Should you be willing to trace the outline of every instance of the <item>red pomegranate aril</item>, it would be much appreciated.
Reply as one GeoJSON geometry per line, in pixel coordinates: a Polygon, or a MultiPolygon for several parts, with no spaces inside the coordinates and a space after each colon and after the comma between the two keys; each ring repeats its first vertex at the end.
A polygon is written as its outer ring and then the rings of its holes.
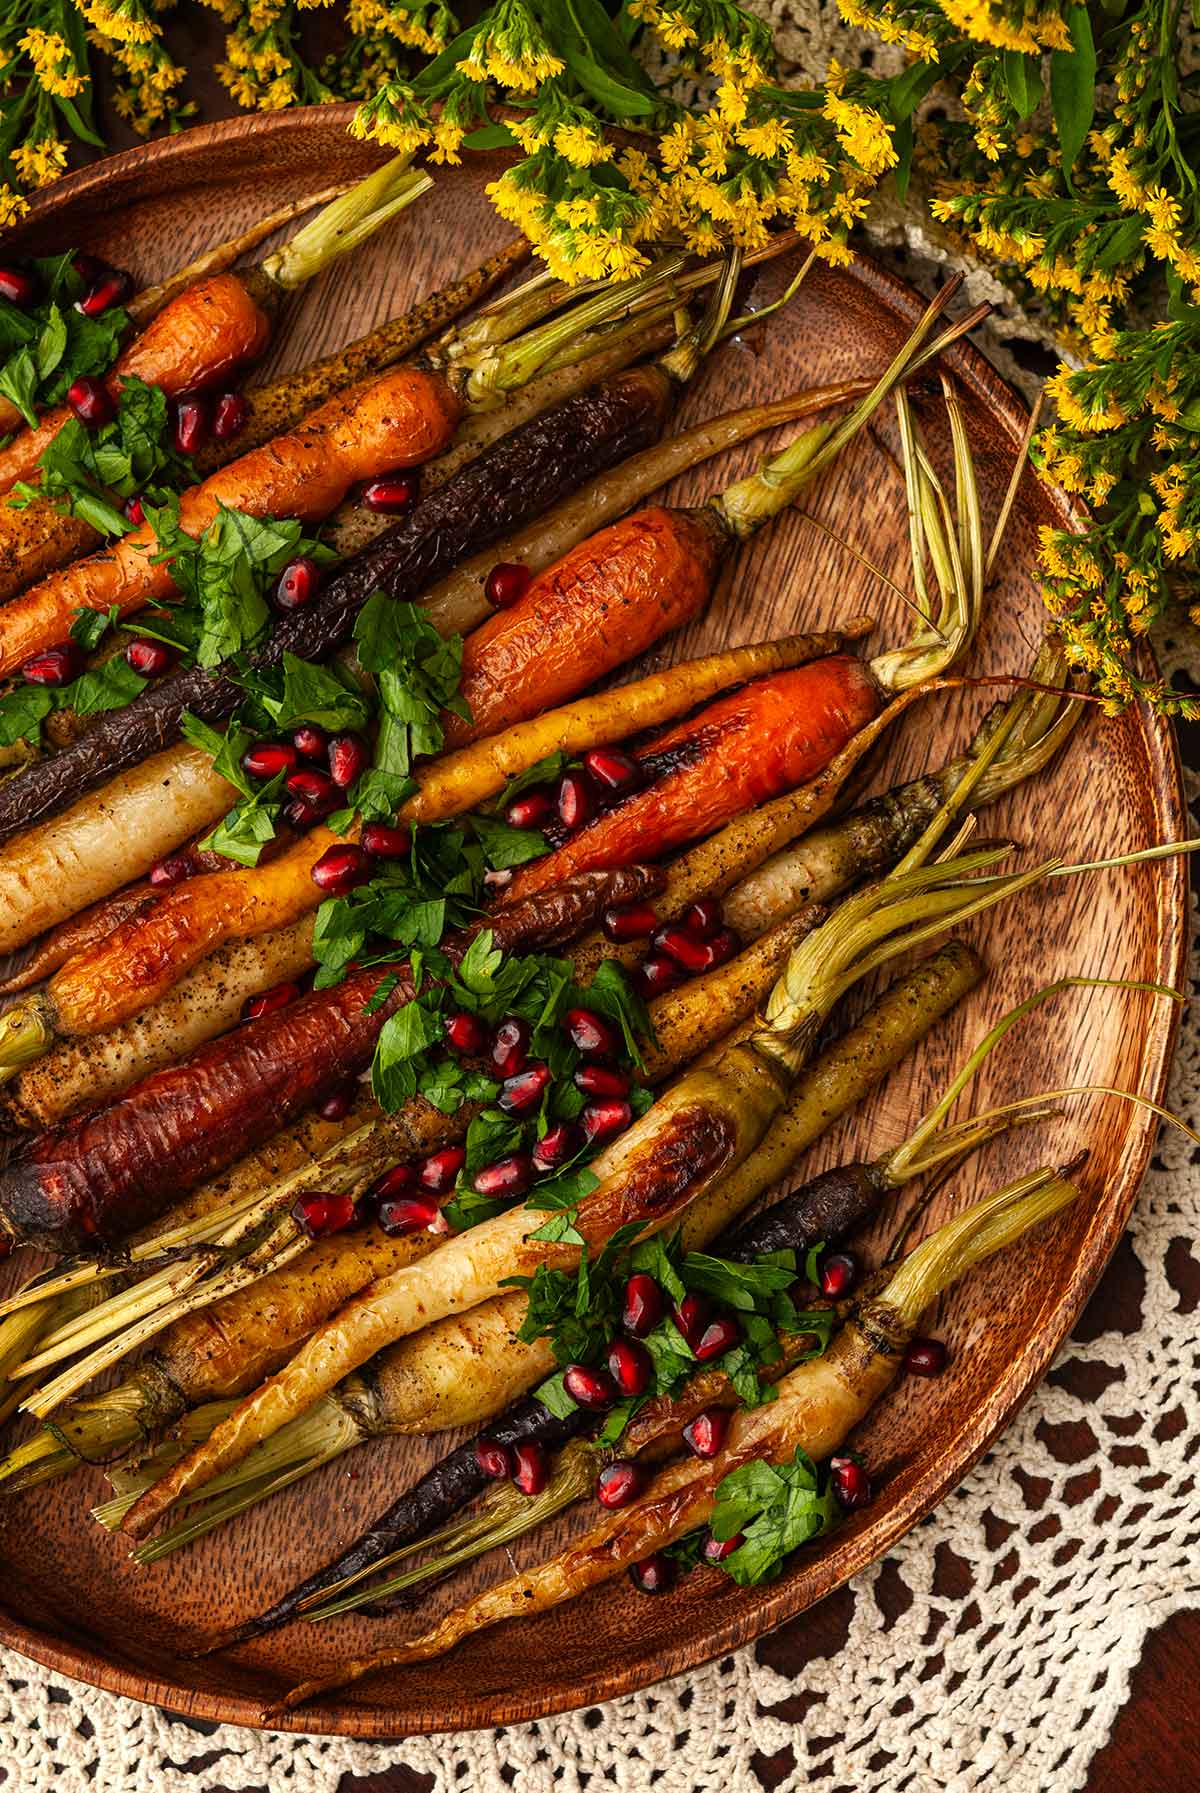
{"type": "Polygon", "coordinates": [[[384,514],[397,514],[410,508],[416,498],[418,490],[418,478],[413,474],[404,472],[380,477],[366,483],[361,494],[361,503],[369,510],[384,514]]]}
{"type": "Polygon", "coordinates": [[[313,866],[310,875],[317,888],[328,895],[338,896],[347,894],[370,880],[372,873],[368,858],[359,845],[346,843],[329,847],[313,866]]]}
{"type": "Polygon", "coordinates": [[[705,1328],[693,1348],[698,1362],[707,1362],[719,1356],[739,1343],[742,1337],[742,1328],[736,1319],[729,1315],[718,1315],[705,1328]]]}
{"type": "Polygon", "coordinates": [[[405,857],[411,849],[411,832],[405,828],[378,822],[373,822],[364,826],[360,837],[363,848],[371,857],[388,860],[405,857]]]}
{"type": "Polygon", "coordinates": [[[287,778],[285,787],[289,795],[316,810],[321,810],[326,803],[337,807],[343,802],[342,794],[326,774],[302,767],[287,778]]]}
{"type": "Polygon", "coordinates": [[[89,252],[78,250],[71,254],[71,266],[85,286],[93,286],[110,273],[114,271],[111,265],[100,257],[89,252]]]}
{"type": "Polygon", "coordinates": [[[572,1044],[586,1057],[598,1056],[611,1058],[616,1055],[618,1042],[614,1029],[603,1019],[593,1011],[585,1008],[571,1008],[563,1017],[562,1026],[572,1044]]]}
{"type": "Polygon", "coordinates": [[[622,1073],[608,1066],[596,1063],[586,1063],[577,1067],[572,1079],[576,1087],[587,1096],[606,1098],[623,1098],[629,1094],[630,1079],[622,1073]]]}
{"type": "Polygon", "coordinates": [[[527,1192],[533,1180],[534,1168],[530,1154],[518,1152],[496,1161],[474,1173],[473,1182],[474,1191],[482,1196],[495,1199],[520,1197],[527,1192]]]}
{"type": "Polygon", "coordinates": [[[844,1510],[850,1511],[865,1507],[872,1500],[872,1490],[869,1477],[865,1469],[851,1457],[835,1457],[830,1460],[830,1478],[835,1498],[844,1510]]]}
{"type": "Polygon", "coordinates": [[[634,987],[643,998],[648,1000],[672,990],[683,981],[684,973],[678,964],[668,958],[655,956],[647,959],[636,970],[633,977],[634,987]]]}
{"type": "Polygon", "coordinates": [[[738,935],[731,929],[721,928],[702,943],[707,959],[704,969],[710,970],[726,963],[739,952],[741,945],[738,935]]]}
{"type": "Polygon", "coordinates": [[[509,1447],[492,1438],[482,1437],[475,1441],[474,1454],[478,1468],[485,1477],[492,1480],[504,1480],[512,1476],[514,1468],[513,1455],[509,1447]]]}
{"type": "Polygon", "coordinates": [[[454,1011],[445,1020],[445,1036],[448,1043],[458,1052],[466,1054],[481,1054],[488,1042],[488,1030],[486,1024],[480,1016],[466,1011],[454,1011]]]}
{"type": "Polygon", "coordinates": [[[677,1565],[674,1559],[659,1551],[631,1566],[629,1571],[630,1579],[639,1592],[649,1595],[658,1595],[668,1592],[675,1584],[677,1577],[677,1565]]]}
{"type": "Polygon", "coordinates": [[[174,665],[178,652],[165,643],[148,638],[136,638],[128,643],[124,650],[124,658],[132,670],[145,678],[157,678],[166,673],[174,665]]]}
{"type": "Polygon", "coordinates": [[[316,1106],[316,1113],[320,1119],[330,1122],[340,1121],[349,1113],[355,1099],[357,1085],[352,1083],[331,1093],[316,1106]]]}
{"type": "Polygon", "coordinates": [[[335,784],[341,789],[349,789],[367,768],[370,764],[371,754],[366,742],[360,736],[353,734],[342,734],[332,738],[329,745],[329,758],[330,774],[335,784]]]}
{"type": "Polygon", "coordinates": [[[397,1196],[380,1202],[376,1210],[379,1226],[384,1233],[391,1237],[405,1236],[420,1232],[448,1232],[448,1225],[436,1201],[430,1196],[418,1195],[414,1196],[397,1196]]]}
{"type": "Polygon", "coordinates": [[[497,1097],[497,1104],[504,1113],[520,1115],[528,1113],[539,1104],[552,1079],[548,1065],[537,1063],[504,1080],[497,1097]]]}
{"type": "Polygon", "coordinates": [[[293,829],[300,832],[306,831],[322,819],[323,814],[329,814],[337,806],[336,801],[323,810],[299,800],[295,800],[286,805],[282,813],[284,821],[293,829]]]}
{"type": "Polygon", "coordinates": [[[611,1097],[597,1100],[586,1105],[580,1116],[580,1123],[588,1141],[593,1144],[603,1143],[624,1131],[632,1122],[632,1108],[627,1100],[611,1097]]]}
{"type": "Polygon", "coordinates": [[[90,318],[96,318],[115,305],[123,304],[133,291],[133,282],[131,276],[123,270],[109,268],[100,276],[76,303],[76,310],[90,318]]]}
{"type": "Polygon", "coordinates": [[[244,428],[248,418],[248,406],[244,393],[234,390],[221,392],[215,399],[212,417],[212,436],[218,441],[227,441],[237,436],[244,428]]]}
{"type": "Polygon", "coordinates": [[[378,1178],[369,1192],[369,1198],[372,1203],[377,1204],[412,1191],[416,1183],[417,1171],[411,1164],[401,1163],[392,1167],[378,1178]]]}
{"type": "Polygon", "coordinates": [[[931,1338],[919,1338],[913,1340],[908,1347],[903,1362],[903,1369],[910,1374],[928,1378],[933,1378],[941,1375],[947,1364],[947,1349],[943,1341],[931,1338]]]}
{"type": "Polygon", "coordinates": [[[291,1216],[310,1239],[316,1240],[346,1229],[356,1218],[356,1204],[349,1195],[313,1191],[300,1196],[291,1209],[291,1216]]]}
{"type": "Polygon", "coordinates": [[[654,1365],[649,1352],[643,1344],[632,1338],[617,1338],[610,1347],[607,1358],[608,1372],[622,1396],[635,1397],[645,1393],[653,1381],[654,1365]]]}
{"type": "Polygon", "coordinates": [[[521,1071],[526,1065],[531,1032],[530,1024],[521,1017],[509,1016],[500,1022],[494,1033],[490,1054],[491,1062],[497,1073],[502,1079],[510,1077],[521,1071]]]}
{"type": "Polygon", "coordinates": [[[732,1415],[729,1409],[714,1407],[700,1412],[682,1431],[683,1442],[695,1457],[706,1460],[716,1457],[722,1449],[732,1415]]]}
{"type": "Polygon", "coordinates": [[[720,1564],[745,1542],[745,1534],[740,1532],[727,1540],[719,1540],[710,1533],[701,1549],[702,1560],[710,1564],[720,1564]]]}
{"type": "Polygon", "coordinates": [[[612,1406],[617,1398],[617,1388],[611,1376],[603,1369],[574,1362],[566,1368],[563,1375],[563,1386],[570,1397],[580,1406],[589,1410],[602,1411],[612,1406]]]}
{"type": "Polygon", "coordinates": [[[559,1168],[577,1155],[584,1147],[585,1139],[581,1128],[570,1122],[560,1121],[549,1128],[541,1139],[535,1145],[532,1152],[533,1163],[538,1171],[543,1173],[559,1168]]]}
{"type": "Polygon", "coordinates": [[[539,786],[521,794],[508,805],[504,813],[505,821],[513,828],[531,830],[541,828],[554,814],[554,801],[549,792],[539,786]]]}
{"type": "Polygon", "coordinates": [[[249,776],[266,780],[276,777],[283,772],[289,774],[295,771],[298,761],[298,754],[293,746],[280,742],[260,741],[247,749],[242,758],[242,767],[249,776]]]}
{"type": "Polygon", "coordinates": [[[574,832],[585,826],[594,816],[596,808],[595,800],[590,783],[584,774],[576,771],[564,773],[559,782],[556,800],[557,815],[567,832],[574,832]]]}
{"type": "Polygon", "coordinates": [[[686,972],[695,975],[710,968],[711,962],[709,944],[688,931],[677,922],[660,929],[653,938],[652,945],[655,952],[664,954],[686,972]]]}
{"type": "Polygon", "coordinates": [[[103,380],[95,376],[85,375],[75,380],[67,390],[67,402],[74,416],[89,430],[96,430],[111,422],[116,416],[117,404],[103,380]]]}
{"type": "Polygon", "coordinates": [[[141,495],[135,494],[126,499],[122,507],[123,516],[135,527],[140,527],[145,521],[144,501],[141,495]]]}
{"type": "Polygon", "coordinates": [[[534,1497],[543,1492],[549,1478],[550,1469],[549,1458],[544,1448],[535,1441],[526,1441],[512,1447],[513,1464],[512,1479],[515,1486],[527,1496],[534,1497]]]}
{"type": "Polygon", "coordinates": [[[31,657],[21,666],[21,675],[26,682],[39,686],[57,688],[67,685],[81,674],[85,665],[85,654],[76,642],[66,642],[50,647],[31,657]]]}
{"type": "Polygon", "coordinates": [[[821,1261],[818,1274],[818,1284],[822,1294],[832,1300],[840,1299],[849,1294],[858,1279],[859,1273],[858,1261],[850,1252],[829,1254],[821,1261]]]}
{"type": "Polygon", "coordinates": [[[709,1323],[712,1307],[704,1296],[689,1292],[673,1312],[673,1320],[676,1327],[690,1347],[695,1350],[709,1323]]]}
{"type": "Polygon", "coordinates": [[[598,1475],[596,1489],[597,1499],[601,1505],[610,1510],[620,1509],[638,1498],[646,1486],[649,1478],[646,1471],[638,1464],[629,1460],[617,1460],[605,1466],[598,1475]]]}
{"type": "Polygon", "coordinates": [[[153,888],[159,889],[168,888],[189,878],[195,874],[196,866],[190,855],[185,852],[166,856],[155,863],[148,872],[148,881],[153,888]]]}
{"type": "MultiPolygon", "coordinates": [[[[298,556],[284,566],[278,577],[273,596],[274,607],[286,613],[302,609],[311,604],[318,594],[320,583],[320,569],[310,556],[298,556]]],[[[322,734],[322,747],[324,751],[325,738],[322,734]]]]}
{"type": "Polygon", "coordinates": [[[446,1194],[453,1186],[465,1162],[466,1154],[462,1147],[446,1147],[426,1158],[419,1169],[418,1180],[422,1188],[434,1195],[446,1194]]]}
{"type": "Polygon", "coordinates": [[[298,985],[294,982],[286,981],[248,998],[244,1004],[241,1013],[241,1021],[250,1021],[283,1008],[297,999],[301,993],[298,985]]]}
{"type": "Polygon", "coordinates": [[[34,273],[16,267],[1,267],[0,272],[0,298],[23,310],[31,308],[37,301],[41,284],[34,273]]]}
{"type": "Polygon", "coordinates": [[[681,922],[686,931],[706,940],[721,927],[723,920],[722,906],[716,898],[702,898],[690,905],[681,918],[681,922]]]}
{"type": "Polygon", "coordinates": [[[583,755],[582,762],[585,770],[592,780],[605,791],[611,793],[623,793],[631,791],[641,780],[640,770],[635,761],[625,754],[615,749],[604,747],[590,750],[583,755]]]}
{"type": "Polygon", "coordinates": [[[209,409],[207,401],[194,393],[180,398],[175,405],[172,423],[172,443],[177,452],[188,457],[196,455],[205,444],[209,434],[209,409]]]}
{"type": "Polygon", "coordinates": [[[316,762],[327,762],[328,746],[328,736],[325,730],[314,724],[306,723],[298,726],[292,733],[292,744],[302,758],[316,762]]]}
{"type": "Polygon", "coordinates": [[[623,1297],[621,1322],[624,1330],[637,1338],[645,1337],[661,1320],[666,1310],[666,1297],[660,1285],[649,1273],[642,1272],[631,1275],[626,1283],[623,1297]]]}
{"type": "Polygon", "coordinates": [[[501,562],[493,566],[486,579],[484,593],[487,603],[495,609],[506,609],[517,603],[524,595],[532,580],[532,573],[529,567],[521,563],[507,563],[501,562]]]}
{"type": "Polygon", "coordinates": [[[620,944],[647,937],[653,933],[658,924],[658,919],[652,906],[648,902],[618,906],[613,906],[605,910],[602,919],[602,931],[610,941],[620,944]]]}

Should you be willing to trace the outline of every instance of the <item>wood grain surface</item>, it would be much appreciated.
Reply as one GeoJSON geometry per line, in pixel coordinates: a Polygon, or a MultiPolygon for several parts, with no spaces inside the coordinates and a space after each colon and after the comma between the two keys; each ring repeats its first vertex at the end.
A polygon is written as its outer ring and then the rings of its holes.
{"type": "MultiPolygon", "coordinates": [[[[1116,1245],[1149,1156],[1154,1124],[1126,1103],[1078,1102],[1060,1122],[997,1147],[943,1198],[932,1219],[1034,1164],[1090,1149],[1082,1202],[1011,1259],[986,1267],[944,1300],[931,1323],[951,1346],[952,1367],[938,1383],[902,1382],[855,1438],[880,1486],[877,1500],[768,1588],[741,1592],[715,1571],[698,1572],[668,1599],[649,1602],[621,1583],[523,1627],[477,1637],[446,1660],[381,1678],[292,1720],[293,1729],[384,1736],[471,1728],[576,1707],[676,1674],[792,1619],[881,1553],[959,1481],[1047,1367],[1116,1245]]],[[[195,1717],[247,1723],[288,1684],[404,1634],[404,1618],[295,1627],[239,1652],[195,1663],[177,1657],[219,1625],[255,1610],[343,1543],[447,1445],[447,1440],[372,1445],[149,1572],[130,1567],[122,1546],[85,1520],[104,1485],[98,1472],[31,1493],[0,1508],[4,1641],[64,1672],[195,1717]]],[[[207,243],[288,197],[370,164],[371,154],[345,136],[346,108],[327,108],[193,131],[75,176],[44,196],[25,236],[31,249],[82,242],[154,279],[207,243]]],[[[1002,1010],[1044,981],[1067,972],[1178,982],[1185,945],[1186,869],[1172,862],[1050,884],[973,930],[994,970],[983,987],[803,1169],[878,1152],[901,1137],[966,1048],[1002,1010]]],[[[662,660],[871,608],[881,648],[905,630],[903,607],[839,536],[893,578],[905,579],[906,531],[891,418],[881,419],[808,498],[831,537],[795,511],[735,557],[707,618],[667,645],[662,660]]],[[[1029,856],[1125,851],[1183,834],[1175,743],[1167,726],[1133,713],[1113,722],[1091,715],[1059,766],[989,814],[988,831],[1009,831],[1029,856]]],[[[439,171],[436,191],[381,238],[292,303],[267,366],[284,368],[323,352],[473,264],[508,236],[483,197],[500,161],[481,157],[460,171],[439,171]]],[[[789,309],[758,335],[722,348],[680,406],[680,424],[805,384],[881,368],[920,309],[915,296],[866,262],[842,273],[818,268],[789,309]]],[[[1176,1028],[1171,1006],[1140,993],[1073,994],[1026,1027],[979,1079],[979,1106],[1066,1082],[1093,1080],[1160,1096],[1176,1028]]],[[[1044,619],[1030,572],[1037,526],[1067,515],[1027,474],[971,669],[1027,671],[1044,619]]],[[[990,523],[1007,482],[1023,419],[1017,402],[978,354],[953,355],[990,523]]],[[[971,690],[918,707],[872,769],[876,790],[955,752],[995,693],[971,690]]],[[[668,500],[691,504],[751,468],[765,444],[754,444],[674,484],[668,500]]],[[[936,401],[919,405],[939,466],[947,467],[946,434],[936,401]]],[[[783,276],[777,268],[755,281],[754,300],[768,299],[783,276]]],[[[894,1212],[864,1249],[878,1253],[900,1217],[894,1212]]]]}

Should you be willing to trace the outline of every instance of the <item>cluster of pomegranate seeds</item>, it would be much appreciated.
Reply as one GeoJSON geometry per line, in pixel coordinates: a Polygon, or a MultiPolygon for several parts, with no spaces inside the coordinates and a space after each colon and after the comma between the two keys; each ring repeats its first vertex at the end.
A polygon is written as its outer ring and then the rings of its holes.
{"type": "MultiPolygon", "coordinates": [[[[705,899],[691,905],[677,921],[655,927],[650,935],[647,955],[635,973],[635,986],[646,1000],[662,994],[687,979],[715,969],[736,955],[741,943],[735,932],[724,925],[721,905],[714,899],[705,899]]],[[[622,936],[611,931],[609,916],[613,916],[613,924],[619,926],[621,911],[616,909],[605,916],[606,931],[614,940],[622,936]]],[[[638,932],[623,937],[638,938],[638,932]]]]}
{"type": "Polygon", "coordinates": [[[0,267],[0,298],[23,310],[28,310],[36,304],[40,294],[40,281],[35,270],[10,265],[0,267]]]}
{"type": "Polygon", "coordinates": [[[524,596],[532,580],[532,573],[529,567],[521,563],[500,562],[492,567],[485,582],[484,595],[487,603],[495,609],[502,610],[513,606],[524,596]]]}
{"type": "Polygon", "coordinates": [[[916,1338],[909,1344],[903,1362],[903,1369],[910,1374],[928,1378],[933,1378],[941,1375],[947,1364],[947,1348],[941,1340],[930,1338],[916,1338]]]}
{"type": "Polygon", "coordinates": [[[67,404],[78,421],[90,430],[96,430],[113,421],[117,412],[117,402],[102,378],[84,374],[71,383],[67,392],[67,404]]]}
{"type": "Polygon", "coordinates": [[[509,803],[503,815],[510,826],[520,829],[548,829],[557,838],[568,836],[587,826],[596,816],[638,788],[643,776],[635,762],[619,750],[601,747],[584,754],[581,766],[564,771],[554,786],[538,785],[520,794],[509,803]]]}
{"type": "Polygon", "coordinates": [[[45,649],[29,658],[21,667],[21,675],[27,683],[49,688],[59,688],[73,682],[83,671],[86,663],[83,649],[72,640],[45,649]]]}
{"type": "Polygon", "coordinates": [[[177,400],[172,410],[170,427],[172,445],[179,454],[193,458],[205,445],[211,432],[211,411],[209,401],[202,394],[192,393],[183,395],[177,400]]]}
{"type": "Polygon", "coordinates": [[[818,1270],[818,1285],[823,1295],[832,1300],[839,1300],[848,1295],[855,1285],[860,1273],[858,1261],[851,1252],[829,1253],[822,1258],[818,1270]]]}
{"type": "Polygon", "coordinates": [[[140,637],[129,641],[124,650],[124,658],[132,670],[146,678],[161,677],[174,666],[178,658],[178,652],[166,643],[146,637],[140,637]]]}
{"type": "Polygon", "coordinates": [[[550,1461],[545,1449],[535,1441],[526,1441],[510,1446],[483,1435],[475,1442],[474,1453],[478,1467],[485,1476],[493,1480],[511,1479],[520,1492],[533,1498],[543,1492],[549,1479],[550,1461]]]}
{"type": "Polygon", "coordinates": [[[414,472],[402,471],[376,478],[365,485],[361,493],[361,503],[366,509],[383,514],[399,514],[409,509],[416,499],[419,488],[419,480],[414,472]]]}

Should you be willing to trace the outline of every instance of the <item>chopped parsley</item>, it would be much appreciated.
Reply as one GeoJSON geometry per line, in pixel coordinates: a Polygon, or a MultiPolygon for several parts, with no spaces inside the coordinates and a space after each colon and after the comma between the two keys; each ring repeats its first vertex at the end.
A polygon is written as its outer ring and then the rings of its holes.
{"type": "Polygon", "coordinates": [[[798,1446],[792,1463],[777,1466],[758,1460],[743,1465],[719,1482],[710,1531],[722,1543],[744,1533],[743,1542],[720,1565],[741,1586],[754,1585],[777,1577],[785,1560],[794,1550],[831,1529],[839,1515],[836,1501],[827,1477],[823,1477],[806,1453],[798,1446]]]}
{"type": "Polygon", "coordinates": [[[133,526],[112,500],[112,494],[125,499],[137,493],[154,498],[159,504],[167,502],[166,481],[176,482],[185,472],[185,465],[167,443],[167,400],[160,389],[131,376],[124,378],[114,419],[95,430],[71,415],[39,457],[40,483],[19,482],[9,503],[20,509],[42,497],[62,500],[59,509],[82,518],[102,535],[121,536],[133,526]]]}
{"type": "Polygon", "coordinates": [[[0,389],[33,428],[40,411],[63,400],[70,385],[80,376],[106,373],[115,360],[129,319],[124,309],[114,306],[92,319],[75,309],[75,300],[82,296],[86,285],[73,267],[70,252],[35,262],[44,293],[39,303],[27,311],[6,300],[0,300],[0,389]]]}

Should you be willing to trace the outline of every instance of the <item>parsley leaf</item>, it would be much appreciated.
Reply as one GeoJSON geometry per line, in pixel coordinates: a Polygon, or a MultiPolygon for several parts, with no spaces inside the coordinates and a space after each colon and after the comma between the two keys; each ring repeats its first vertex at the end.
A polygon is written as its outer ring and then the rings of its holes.
{"type": "Polygon", "coordinates": [[[200,844],[201,850],[211,850],[248,867],[256,866],[263,849],[275,836],[277,822],[283,807],[282,788],[285,775],[281,773],[267,784],[240,799],[200,844]]]}
{"type": "Polygon", "coordinates": [[[498,818],[473,813],[468,819],[490,866],[499,871],[518,866],[545,854],[550,848],[543,834],[533,829],[518,829],[498,818]]]}
{"type": "Polygon", "coordinates": [[[242,675],[240,681],[279,731],[290,730],[302,722],[311,722],[333,732],[363,729],[371,719],[371,704],[346,670],[335,663],[329,667],[309,662],[285,651],[280,667],[242,675]]]}
{"type": "Polygon", "coordinates": [[[414,1061],[441,1037],[441,1023],[436,1009],[428,999],[418,997],[402,1005],[385,1022],[378,1041],[372,1068],[372,1093],[383,1108],[393,1111],[417,1091],[418,1079],[414,1061]]]}
{"type": "Polygon", "coordinates": [[[108,612],[82,608],[75,612],[69,631],[71,639],[89,653],[95,650],[109,630],[117,625],[120,613],[118,605],[113,605],[108,612]]]}
{"type": "Polygon", "coordinates": [[[0,697],[0,746],[7,747],[25,739],[36,746],[40,736],[41,723],[56,705],[50,690],[32,685],[18,685],[10,692],[0,697]]]}
{"type": "Polygon", "coordinates": [[[724,1478],[718,1486],[710,1528],[714,1537],[723,1542],[744,1532],[744,1541],[721,1565],[740,1586],[754,1585],[777,1576],[786,1557],[801,1545],[829,1530],[837,1520],[837,1505],[830,1486],[821,1487],[821,1479],[810,1457],[798,1446],[792,1463],[777,1467],[761,1461],[747,1463],[724,1478]]]}
{"type": "Polygon", "coordinates": [[[354,634],[360,666],[375,676],[383,710],[376,750],[375,769],[386,776],[382,783],[369,773],[352,794],[353,805],[364,815],[368,800],[377,815],[390,814],[394,806],[379,808],[396,784],[407,779],[416,757],[437,752],[445,740],[439,716],[444,709],[469,720],[468,708],[458,692],[463,646],[461,636],[442,637],[418,606],[390,598],[378,590],[367,600],[356,621],[354,634]]]}
{"type": "Polygon", "coordinates": [[[36,424],[38,411],[63,399],[70,384],[81,375],[105,373],[114,363],[129,319],[122,307],[112,307],[93,319],[75,310],[73,301],[82,294],[85,284],[72,267],[70,254],[37,261],[44,289],[41,301],[31,311],[24,311],[9,302],[0,300],[0,390],[14,403],[30,426],[36,424]]]}
{"type": "Polygon", "coordinates": [[[126,499],[135,493],[155,493],[164,474],[174,480],[183,472],[183,462],[167,444],[167,402],[162,390],[130,375],[123,382],[114,419],[93,431],[72,415],[39,456],[40,484],[18,484],[14,507],[21,508],[43,496],[64,499],[63,512],[80,516],[102,534],[123,535],[132,527],[127,517],[110,502],[110,492],[126,499]]]}

